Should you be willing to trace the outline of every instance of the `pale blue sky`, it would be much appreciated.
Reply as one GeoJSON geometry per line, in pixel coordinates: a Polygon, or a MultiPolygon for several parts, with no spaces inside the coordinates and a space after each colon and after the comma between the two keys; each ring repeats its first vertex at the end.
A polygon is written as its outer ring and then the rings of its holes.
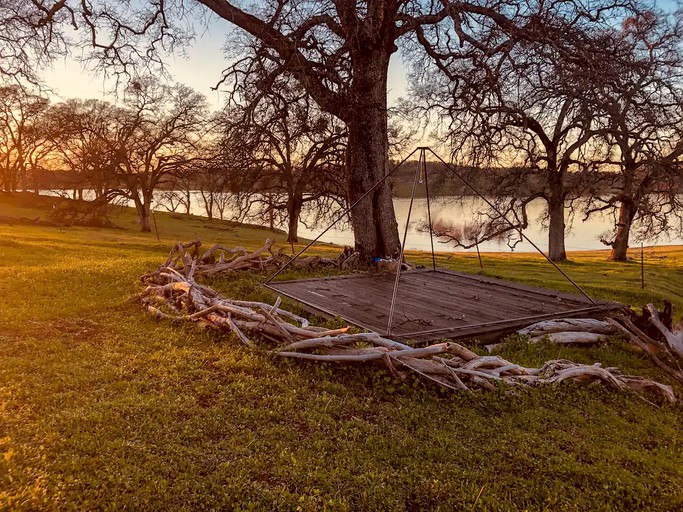
{"type": "MultiPolygon", "coordinates": [[[[170,57],[166,60],[169,72],[175,81],[190,86],[206,95],[212,107],[217,109],[221,106],[224,99],[220,92],[211,90],[221,77],[221,72],[228,64],[223,51],[229,24],[223,20],[213,20],[210,24],[197,38],[196,42],[186,50],[187,57],[178,55],[170,57]]],[[[83,69],[73,57],[55,62],[51,69],[44,70],[44,78],[61,99],[76,97],[85,98],[112,99],[110,94],[111,84],[106,82],[102,76],[98,76],[83,69]]],[[[390,64],[389,85],[389,100],[390,104],[406,93],[406,74],[400,55],[395,53],[390,64]]],[[[665,0],[653,3],[659,7],[665,9],[674,9],[678,0],[665,0]]]]}
{"type": "MultiPolygon", "coordinates": [[[[222,70],[228,66],[228,61],[224,55],[223,49],[226,39],[226,30],[220,28],[228,23],[220,20],[211,24],[210,29],[198,36],[196,42],[186,50],[186,56],[174,55],[165,59],[168,71],[176,82],[185,84],[206,95],[213,108],[220,108],[225,97],[220,92],[210,90],[220,80],[222,70]]],[[[54,89],[58,98],[63,99],[75,97],[85,98],[112,99],[110,93],[112,84],[105,81],[103,76],[94,74],[82,68],[75,56],[55,62],[51,69],[47,69],[43,75],[49,86],[54,89]]],[[[392,58],[389,74],[389,101],[393,102],[406,92],[406,82],[405,71],[401,63],[401,59],[397,52],[392,58]]]]}

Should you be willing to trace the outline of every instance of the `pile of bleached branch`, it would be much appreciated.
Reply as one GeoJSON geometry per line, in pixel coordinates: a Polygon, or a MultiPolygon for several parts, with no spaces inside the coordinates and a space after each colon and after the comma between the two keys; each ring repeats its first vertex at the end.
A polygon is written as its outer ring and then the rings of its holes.
{"type": "MultiPolygon", "coordinates": [[[[274,240],[267,239],[265,245],[256,251],[250,252],[241,247],[230,248],[217,244],[205,251],[201,251],[201,242],[197,240],[187,243],[178,243],[173,246],[165,263],[156,271],[142,277],[145,279],[151,278],[166,269],[173,269],[182,268],[185,263],[191,261],[194,266],[194,275],[199,276],[203,275],[212,276],[239,270],[273,270],[279,268],[290,260],[290,256],[284,254],[283,247],[277,252],[273,251],[274,240]]],[[[326,267],[339,268],[344,261],[331,258],[310,257],[299,259],[293,263],[294,268],[313,267],[326,267]]]]}
{"type": "MultiPolygon", "coordinates": [[[[276,253],[273,249],[274,240],[267,239],[264,246],[254,252],[249,252],[241,247],[228,248],[217,243],[203,253],[201,249],[202,243],[198,240],[187,243],[178,243],[173,246],[165,263],[156,270],[142,277],[143,280],[150,279],[169,268],[176,269],[184,267],[187,258],[194,263],[194,276],[212,276],[238,271],[261,270],[278,270],[287,264],[294,269],[310,269],[329,268],[344,270],[363,268],[365,264],[359,259],[359,254],[349,247],[345,248],[337,258],[314,256],[300,257],[290,262],[292,256],[285,253],[285,248],[281,247],[276,253]]],[[[379,271],[396,271],[397,260],[381,260],[375,264],[379,271]]],[[[408,269],[412,266],[403,262],[402,269],[408,269]]]]}
{"type": "Polygon", "coordinates": [[[589,345],[606,342],[611,335],[618,334],[622,335],[632,348],[647,355],[657,366],[683,385],[683,371],[680,365],[683,354],[683,332],[672,332],[661,320],[654,304],[648,304],[645,309],[649,323],[658,331],[662,340],[654,339],[637,326],[628,316],[622,314],[604,320],[588,319],[568,319],[544,321],[519,330],[517,334],[529,336],[532,344],[546,339],[553,343],[575,345],[589,345]]]}
{"type": "Polygon", "coordinates": [[[160,318],[186,321],[232,333],[247,346],[278,356],[317,361],[356,363],[374,362],[385,366],[397,377],[402,378],[412,372],[445,388],[455,390],[470,390],[474,388],[494,389],[497,384],[516,386],[532,386],[570,381],[584,383],[600,382],[615,389],[629,389],[641,393],[648,390],[668,402],[677,401],[671,387],[640,377],[623,375],[615,368],[602,368],[600,364],[584,365],[564,360],[549,361],[540,368],[528,368],[510,362],[498,356],[480,356],[460,344],[448,342],[421,348],[416,348],[370,333],[350,334],[348,328],[330,330],[323,327],[311,326],[307,320],[280,307],[280,298],[273,304],[229,299],[195,280],[198,271],[211,276],[211,266],[218,268],[237,268],[244,264],[253,265],[256,257],[270,249],[270,243],[261,250],[250,254],[240,249],[230,260],[220,258],[213,263],[208,263],[206,255],[192,254],[183,247],[172,253],[167,262],[154,272],[140,278],[147,286],[140,297],[147,311],[160,318]],[[271,342],[266,349],[253,338],[271,342]]]}

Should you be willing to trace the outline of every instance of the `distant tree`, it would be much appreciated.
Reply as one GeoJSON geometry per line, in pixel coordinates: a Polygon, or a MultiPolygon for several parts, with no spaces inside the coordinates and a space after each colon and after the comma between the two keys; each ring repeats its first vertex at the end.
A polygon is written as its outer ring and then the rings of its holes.
{"type": "Polygon", "coordinates": [[[45,117],[51,123],[51,137],[54,143],[53,150],[53,164],[58,170],[67,171],[70,177],[69,182],[73,188],[79,191],[78,197],[82,199],[82,190],[87,189],[93,191],[95,200],[105,207],[110,200],[121,193],[118,189],[117,169],[120,164],[114,143],[116,139],[120,121],[125,115],[121,109],[107,102],[93,99],[86,100],[72,99],[55,105],[47,112],[45,117]]]}
{"type": "MultiPolygon", "coordinates": [[[[492,223],[490,220],[479,220],[472,222],[466,222],[462,224],[457,224],[448,219],[436,218],[431,229],[431,234],[439,239],[439,242],[448,244],[465,249],[474,248],[484,241],[493,241],[502,242],[507,241],[512,249],[520,242],[516,237],[511,236],[509,227],[504,221],[498,220],[492,223]]],[[[420,227],[420,231],[430,232],[428,225],[424,224],[420,227]]]]}
{"type": "Polygon", "coordinates": [[[344,165],[346,134],[344,128],[329,115],[323,113],[312,103],[306,92],[295,83],[280,81],[271,84],[269,91],[257,91],[258,101],[246,96],[244,106],[228,113],[229,122],[226,132],[226,149],[241,156],[242,169],[232,175],[231,184],[241,217],[265,219],[276,225],[287,223],[288,242],[298,242],[298,227],[303,211],[308,211],[314,222],[328,217],[336,205],[345,205],[347,192],[344,165]]]}
{"type": "Polygon", "coordinates": [[[2,160],[0,168],[2,183],[5,191],[29,190],[31,172],[36,169],[39,159],[46,154],[42,151],[46,143],[45,132],[42,128],[41,119],[49,104],[49,100],[42,96],[32,93],[17,85],[0,87],[0,156],[2,160]]]}
{"type": "Polygon", "coordinates": [[[154,191],[162,184],[201,161],[200,143],[205,133],[208,113],[206,100],[204,96],[183,85],[168,86],[151,79],[132,82],[126,92],[125,103],[126,109],[121,112],[116,137],[113,142],[117,166],[116,175],[126,197],[133,201],[139,217],[142,231],[150,231],[150,213],[154,197],[154,191]]]}
{"type": "Polygon", "coordinates": [[[529,221],[527,208],[533,201],[542,200],[547,204],[548,254],[552,261],[566,260],[565,237],[568,205],[581,194],[584,185],[570,179],[571,171],[582,170],[584,178],[597,157],[590,141],[604,128],[594,101],[605,74],[614,68],[615,48],[604,43],[610,39],[601,31],[573,25],[563,15],[547,19],[544,28],[550,41],[562,40],[562,46],[530,42],[518,45],[508,51],[504,60],[498,57],[458,62],[440,84],[421,84],[419,75],[413,84],[418,101],[440,117],[441,129],[437,136],[450,143],[455,161],[464,165],[505,167],[507,172],[499,173],[499,180],[488,187],[497,209],[485,212],[496,228],[490,231],[490,236],[497,236],[501,228],[513,231],[527,228],[529,221]],[[513,225],[501,224],[499,212],[510,219],[513,225]]]}
{"type": "Polygon", "coordinates": [[[193,203],[193,196],[198,186],[198,180],[200,176],[200,169],[201,163],[183,168],[169,176],[167,182],[166,189],[161,192],[158,204],[169,211],[176,212],[182,208],[186,214],[190,214],[193,203]]]}
{"type": "MultiPolygon", "coordinates": [[[[199,192],[202,204],[207,217],[211,220],[217,217],[224,221],[231,204],[234,204],[234,198],[229,189],[228,180],[223,176],[219,174],[208,174],[201,182],[199,192]]],[[[239,214],[235,217],[239,218],[239,214]]]]}
{"type": "Polygon", "coordinates": [[[616,168],[619,173],[604,176],[610,181],[602,180],[587,197],[585,216],[608,212],[615,218],[615,227],[600,239],[611,248],[610,260],[626,261],[629,242],[634,226],[638,226],[638,239],[652,239],[674,232],[683,233],[683,201],[680,196],[681,176],[680,160],[683,155],[683,19],[679,13],[667,16],[649,11],[624,21],[622,29],[612,31],[613,43],[622,53],[622,60],[630,63],[602,89],[596,109],[604,118],[606,129],[601,141],[606,145],[604,165],[616,168]]]}
{"type": "Polygon", "coordinates": [[[486,241],[507,242],[512,250],[522,241],[511,234],[508,224],[499,219],[494,222],[478,220],[474,222],[466,222],[462,224],[457,224],[448,219],[436,218],[431,226],[427,222],[419,226],[419,231],[430,233],[430,235],[436,237],[438,242],[447,244],[465,249],[476,248],[480,267],[484,269],[479,246],[481,242],[486,241]]]}

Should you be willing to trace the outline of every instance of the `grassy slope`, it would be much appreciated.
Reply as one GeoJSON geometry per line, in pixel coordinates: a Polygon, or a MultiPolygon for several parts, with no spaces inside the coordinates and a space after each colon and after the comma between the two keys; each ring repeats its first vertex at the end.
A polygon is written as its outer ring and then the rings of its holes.
{"type": "MultiPolygon", "coordinates": [[[[0,226],[0,326],[0,509],[145,509],[366,510],[471,509],[480,491],[476,510],[542,509],[553,510],[670,510],[683,507],[683,449],[680,428],[683,412],[679,406],[659,409],[632,395],[570,385],[509,395],[504,393],[446,396],[417,382],[396,383],[385,372],[351,367],[311,365],[271,359],[251,352],[229,338],[148,318],[128,298],[139,289],[137,276],[161,262],[172,240],[194,238],[256,247],[269,233],[244,227],[227,230],[220,223],[158,215],[162,241],[135,232],[134,216],[122,209],[113,219],[127,230],[0,226]]],[[[681,311],[682,247],[649,252],[648,291],[639,291],[637,264],[605,264],[604,253],[575,254],[564,268],[598,296],[640,303],[660,295],[675,299],[681,311]]],[[[559,357],[621,366],[624,370],[667,380],[646,360],[614,346],[589,349],[572,349],[515,343],[503,355],[519,363],[532,364],[559,357]]],[[[486,255],[487,274],[552,285],[561,283],[535,256],[486,255]]],[[[270,297],[259,285],[262,276],[248,275],[215,281],[213,285],[240,296],[270,297]]],[[[477,261],[469,255],[439,258],[454,269],[475,270],[477,261]]],[[[6,202],[0,205],[0,215],[44,215],[6,202]]]]}

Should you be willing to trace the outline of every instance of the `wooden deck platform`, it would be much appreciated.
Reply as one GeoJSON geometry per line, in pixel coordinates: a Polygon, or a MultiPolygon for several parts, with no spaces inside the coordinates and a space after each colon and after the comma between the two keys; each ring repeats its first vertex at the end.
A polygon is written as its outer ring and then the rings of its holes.
{"type": "MultiPolygon", "coordinates": [[[[581,316],[598,317],[621,306],[615,303],[600,302],[596,305],[582,296],[509,282],[503,280],[437,269],[407,271],[401,275],[391,332],[391,338],[424,342],[444,338],[489,340],[511,332],[540,320],[581,316]]],[[[386,334],[395,274],[377,273],[301,280],[272,282],[266,287],[301,303],[311,312],[328,317],[341,317],[353,325],[382,334],[386,334]]]]}

